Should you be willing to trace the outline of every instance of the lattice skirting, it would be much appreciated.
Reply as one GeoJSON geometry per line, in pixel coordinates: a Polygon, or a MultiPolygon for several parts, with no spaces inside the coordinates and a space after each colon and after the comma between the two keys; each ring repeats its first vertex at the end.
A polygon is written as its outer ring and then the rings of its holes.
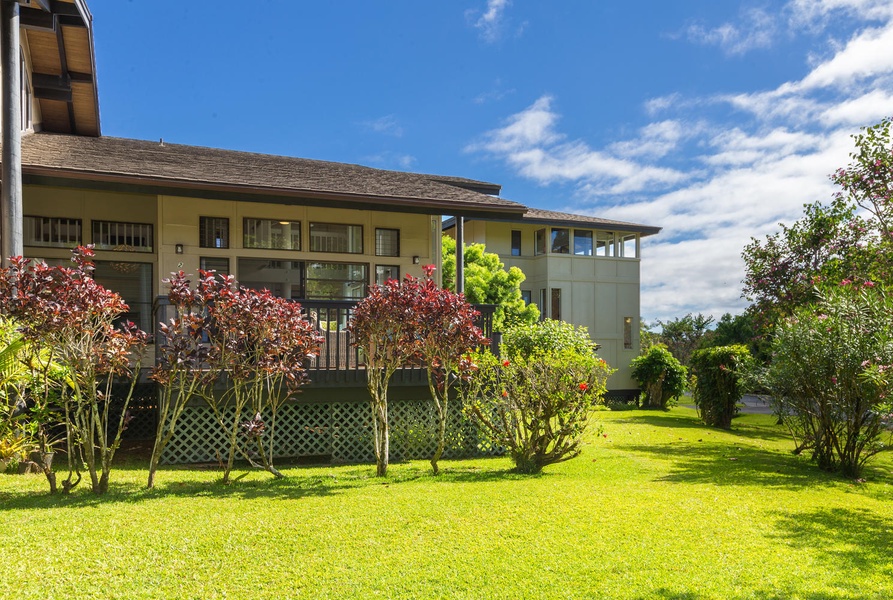
{"type": "MultiPolygon", "coordinates": [[[[344,462],[369,462],[374,461],[372,415],[369,402],[297,403],[280,407],[275,424],[275,455],[280,458],[317,457],[344,462]]],[[[186,408],[177,425],[177,432],[166,447],[162,462],[168,464],[214,462],[228,454],[227,438],[208,405],[195,405],[186,408]]],[[[389,401],[390,445],[390,460],[429,459],[436,448],[436,420],[430,399],[389,401]]],[[[499,454],[499,450],[480,432],[475,424],[465,417],[458,402],[451,402],[444,458],[463,458],[499,454]]],[[[264,423],[271,424],[271,415],[264,415],[264,423]]],[[[233,412],[225,415],[231,423],[233,412]]],[[[244,421],[251,415],[244,415],[244,421]]]]}

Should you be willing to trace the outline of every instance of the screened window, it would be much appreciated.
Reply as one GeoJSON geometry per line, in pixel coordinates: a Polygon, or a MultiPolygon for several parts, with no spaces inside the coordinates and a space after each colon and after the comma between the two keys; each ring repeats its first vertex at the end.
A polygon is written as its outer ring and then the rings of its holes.
{"type": "Polygon", "coordinates": [[[249,218],[245,218],[243,224],[243,247],[249,248],[288,250],[301,250],[301,222],[295,221],[249,218]]]}
{"type": "Polygon", "coordinates": [[[580,256],[593,256],[593,237],[591,231],[574,230],[574,254],[580,256]]]}
{"type": "Polygon", "coordinates": [[[569,254],[569,235],[570,233],[568,229],[560,228],[553,228],[551,234],[551,252],[559,254],[569,254]]]}
{"type": "Polygon", "coordinates": [[[200,241],[200,247],[205,248],[220,248],[225,249],[230,247],[229,242],[229,219],[217,217],[200,217],[200,225],[199,229],[200,241]]]}
{"type": "Polygon", "coordinates": [[[53,217],[24,216],[23,221],[23,245],[46,247],[71,248],[82,244],[82,223],[80,219],[73,219],[53,217]]]}
{"type": "Polygon", "coordinates": [[[551,288],[551,309],[550,313],[553,320],[561,320],[561,288],[551,288]]]}
{"type": "Polygon", "coordinates": [[[602,231],[596,233],[596,256],[610,257],[614,255],[614,232],[600,232],[602,231]]]}
{"type": "Polygon", "coordinates": [[[535,255],[541,255],[546,253],[546,229],[540,229],[535,232],[535,255]]]}
{"type": "Polygon", "coordinates": [[[517,230],[511,230],[511,256],[521,256],[521,231],[517,230]]]}
{"type": "Polygon", "coordinates": [[[393,265],[376,265],[375,282],[378,285],[383,285],[388,279],[399,280],[400,276],[399,266],[393,265]]]}
{"type": "Polygon", "coordinates": [[[398,257],[400,254],[400,233],[398,229],[393,229],[375,228],[375,252],[376,256],[398,257]]]}
{"type": "Polygon", "coordinates": [[[247,258],[239,258],[237,263],[238,269],[237,277],[240,284],[248,288],[259,290],[267,289],[275,296],[292,299],[304,298],[303,277],[304,264],[299,261],[289,261],[247,258]]]}
{"type": "Polygon", "coordinates": [[[360,263],[341,263],[326,262],[322,263],[308,263],[306,270],[306,299],[324,299],[345,300],[360,299],[365,296],[368,282],[368,265],[360,263]]]}
{"type": "Polygon", "coordinates": [[[95,269],[93,275],[95,281],[108,289],[118,293],[128,305],[128,311],[119,317],[118,322],[132,321],[143,331],[150,332],[154,331],[154,320],[152,311],[153,295],[152,274],[153,268],[151,263],[116,261],[94,261],[95,269]]]}
{"type": "Polygon", "coordinates": [[[324,223],[310,223],[310,250],[316,252],[351,253],[363,253],[362,225],[351,225],[324,223]]]}
{"type": "Polygon", "coordinates": [[[153,252],[153,224],[148,224],[106,221],[99,221],[93,220],[92,225],[93,243],[96,249],[105,250],[148,252],[153,252]]]}
{"type": "Polygon", "coordinates": [[[219,274],[226,275],[230,274],[229,262],[229,258],[225,257],[200,257],[200,269],[206,271],[214,271],[219,274]]]}

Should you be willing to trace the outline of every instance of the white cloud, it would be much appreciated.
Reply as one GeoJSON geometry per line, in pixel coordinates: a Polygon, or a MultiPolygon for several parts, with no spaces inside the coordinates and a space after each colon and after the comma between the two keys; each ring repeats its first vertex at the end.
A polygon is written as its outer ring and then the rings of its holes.
{"type": "Polygon", "coordinates": [[[395,137],[402,137],[404,131],[398,120],[392,115],[388,115],[375,119],[366,121],[362,124],[368,131],[388,135],[395,137]]]}
{"type": "MultiPolygon", "coordinates": [[[[791,223],[801,216],[803,204],[830,201],[834,188],[827,175],[848,162],[854,132],[893,113],[893,2],[866,0],[815,0],[789,3],[786,14],[806,24],[841,16],[862,21],[845,42],[832,47],[832,53],[806,68],[804,76],[769,89],[688,97],[673,93],[643,101],[645,120],[630,138],[596,146],[562,128],[558,99],[546,95],[468,145],[468,150],[504,162],[520,175],[548,188],[541,203],[527,198],[528,205],[556,208],[555,191],[564,194],[560,210],[660,226],[662,233],[643,242],[642,281],[642,314],[647,320],[674,318],[693,311],[720,316],[723,312],[741,312],[747,303],[739,297],[745,268],[740,253],[749,241],[777,231],[779,222],[791,223]]],[[[742,31],[728,31],[711,43],[724,44],[727,52],[747,37],[742,31]]]]}
{"type": "Polygon", "coordinates": [[[742,12],[741,18],[737,24],[727,23],[711,28],[701,23],[693,23],[685,29],[684,34],[690,41],[701,44],[718,46],[728,55],[742,55],[754,49],[762,49],[771,47],[778,33],[777,21],[769,14],[759,9],[753,8],[742,12]]]}
{"type": "Polygon", "coordinates": [[[481,38],[487,42],[492,43],[498,41],[503,34],[504,26],[504,14],[506,9],[510,4],[510,0],[488,0],[486,7],[482,12],[472,9],[466,11],[466,16],[479,31],[481,38]]]}
{"type": "Polygon", "coordinates": [[[366,163],[381,168],[409,171],[413,169],[417,161],[416,157],[411,155],[388,151],[385,151],[377,154],[367,156],[362,160],[366,163]]]}

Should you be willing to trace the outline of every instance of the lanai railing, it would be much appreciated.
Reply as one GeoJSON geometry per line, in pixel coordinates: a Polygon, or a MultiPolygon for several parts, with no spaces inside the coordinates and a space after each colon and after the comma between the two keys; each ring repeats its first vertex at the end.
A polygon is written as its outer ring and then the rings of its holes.
{"type": "MultiPolygon", "coordinates": [[[[308,374],[313,384],[320,387],[357,387],[366,385],[365,361],[362,350],[356,347],[347,326],[357,302],[330,300],[305,300],[300,303],[306,315],[324,338],[318,357],[309,362],[308,374]]],[[[426,385],[426,376],[421,364],[411,364],[396,372],[392,380],[394,385],[426,385]]],[[[476,323],[491,342],[491,347],[496,350],[498,335],[493,333],[493,317],[496,305],[474,305],[480,314],[476,323]]],[[[175,314],[166,296],[159,296],[156,305],[156,322],[168,322],[175,314]]],[[[156,331],[156,344],[164,344],[164,336],[156,331]]]]}

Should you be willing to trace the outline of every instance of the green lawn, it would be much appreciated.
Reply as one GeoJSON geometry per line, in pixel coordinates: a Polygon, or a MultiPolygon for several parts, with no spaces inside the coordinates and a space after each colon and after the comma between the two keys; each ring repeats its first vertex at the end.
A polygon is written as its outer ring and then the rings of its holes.
{"type": "Polygon", "coordinates": [[[607,437],[594,438],[581,457],[533,477],[510,474],[508,459],[443,462],[444,474],[435,479],[424,462],[393,464],[387,481],[372,478],[375,467],[364,465],[287,468],[285,480],[276,481],[257,471],[225,489],[214,471],[161,470],[158,490],[145,491],[145,470],[125,467],[112,472],[111,494],[98,500],[82,488],[70,497],[47,497],[43,477],[0,475],[0,543],[5,561],[0,598],[725,598],[893,598],[893,456],[883,454],[867,470],[863,484],[820,473],[804,459],[790,455],[790,441],[769,416],[749,415],[736,419],[731,433],[700,426],[692,410],[678,407],[669,412],[626,411],[597,413],[607,437]]]}

